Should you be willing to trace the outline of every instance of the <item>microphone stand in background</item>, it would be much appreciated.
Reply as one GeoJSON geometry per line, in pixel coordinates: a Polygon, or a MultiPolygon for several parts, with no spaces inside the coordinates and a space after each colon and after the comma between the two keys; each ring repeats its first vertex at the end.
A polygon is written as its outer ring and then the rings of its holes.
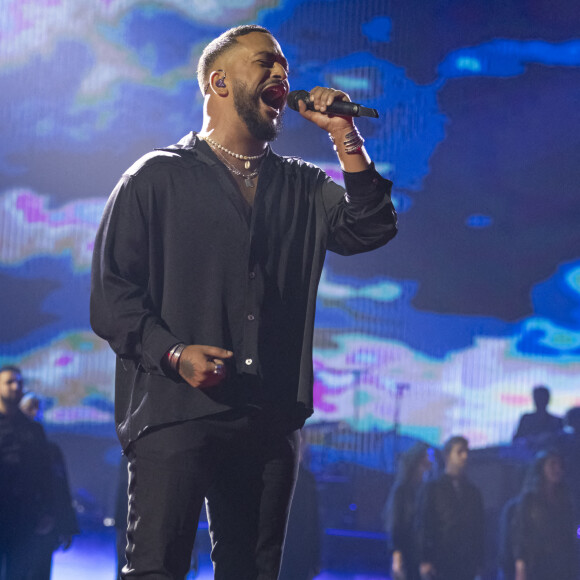
{"type": "Polygon", "coordinates": [[[396,383],[395,388],[395,401],[393,419],[393,472],[396,472],[400,450],[400,416],[404,392],[410,389],[410,384],[406,383],[396,383]]]}

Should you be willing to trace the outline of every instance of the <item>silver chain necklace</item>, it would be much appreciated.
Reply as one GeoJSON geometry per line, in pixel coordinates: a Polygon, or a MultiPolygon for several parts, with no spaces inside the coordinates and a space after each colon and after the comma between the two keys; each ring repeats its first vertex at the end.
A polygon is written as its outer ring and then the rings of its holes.
{"type": "Polygon", "coordinates": [[[244,165],[245,169],[250,169],[250,162],[254,160],[261,159],[266,153],[265,149],[261,154],[253,156],[247,156],[235,153],[229,150],[209,137],[210,136],[200,136],[199,138],[206,141],[214,147],[219,149],[229,155],[235,158],[245,161],[244,165]]]}
{"type": "Polygon", "coordinates": [[[214,150],[217,155],[223,162],[228,170],[234,174],[243,178],[246,187],[253,188],[254,186],[252,179],[258,176],[260,168],[260,164],[254,171],[248,174],[245,174],[236,168],[231,165],[219,151],[214,150]]]}

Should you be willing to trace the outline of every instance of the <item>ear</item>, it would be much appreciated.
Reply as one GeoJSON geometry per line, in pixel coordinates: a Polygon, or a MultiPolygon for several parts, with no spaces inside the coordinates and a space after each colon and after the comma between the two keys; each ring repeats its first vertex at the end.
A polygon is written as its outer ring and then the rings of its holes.
{"type": "Polygon", "coordinates": [[[225,77],[226,76],[223,70],[214,70],[210,75],[209,83],[211,91],[215,94],[219,96],[227,96],[228,92],[228,89],[225,77]]]}

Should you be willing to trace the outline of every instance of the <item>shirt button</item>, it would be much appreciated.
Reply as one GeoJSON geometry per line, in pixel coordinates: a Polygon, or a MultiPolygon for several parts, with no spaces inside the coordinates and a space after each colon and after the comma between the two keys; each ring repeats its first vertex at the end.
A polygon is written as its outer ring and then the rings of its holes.
{"type": "Polygon", "coordinates": [[[250,279],[254,279],[256,277],[256,273],[252,271],[252,272],[249,273],[249,277],[250,279]]]}
{"type": "Polygon", "coordinates": [[[253,314],[249,314],[247,317],[247,318],[249,321],[253,321],[255,318],[253,314]]]}
{"type": "Polygon", "coordinates": [[[245,360],[245,364],[248,366],[250,366],[253,362],[254,361],[250,358],[249,358],[245,360]]]}

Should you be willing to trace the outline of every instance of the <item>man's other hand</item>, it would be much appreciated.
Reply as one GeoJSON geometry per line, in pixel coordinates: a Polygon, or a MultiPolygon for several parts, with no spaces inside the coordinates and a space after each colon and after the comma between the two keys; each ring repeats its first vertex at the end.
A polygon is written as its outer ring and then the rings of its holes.
{"type": "Polygon", "coordinates": [[[202,388],[214,386],[220,382],[225,378],[226,374],[225,360],[233,356],[232,352],[218,347],[203,345],[188,345],[183,351],[180,356],[178,370],[180,375],[187,383],[196,388],[202,388]]]}

